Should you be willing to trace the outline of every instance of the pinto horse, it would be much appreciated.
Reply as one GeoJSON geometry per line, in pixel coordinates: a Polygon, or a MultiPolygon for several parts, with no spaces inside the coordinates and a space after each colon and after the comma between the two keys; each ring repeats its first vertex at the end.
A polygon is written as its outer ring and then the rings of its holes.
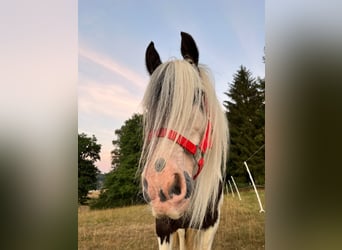
{"type": "Polygon", "coordinates": [[[181,54],[185,60],[171,60],[163,63],[152,41],[146,49],[146,66],[150,76],[150,80],[143,98],[144,143],[140,162],[141,168],[141,179],[144,198],[152,207],[152,213],[156,220],[156,233],[158,237],[159,249],[172,249],[175,244],[179,243],[179,249],[210,249],[219,224],[220,208],[223,199],[222,184],[225,170],[229,138],[227,120],[217,99],[209,70],[203,65],[198,63],[199,53],[195,42],[191,35],[181,31],[181,54]]]}

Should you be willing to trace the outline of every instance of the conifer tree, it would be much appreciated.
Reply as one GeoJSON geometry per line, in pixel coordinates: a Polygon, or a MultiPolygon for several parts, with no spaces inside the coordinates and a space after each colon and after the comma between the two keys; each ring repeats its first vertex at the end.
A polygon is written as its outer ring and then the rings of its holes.
{"type": "Polygon", "coordinates": [[[249,178],[243,163],[252,155],[253,157],[249,159],[248,164],[253,174],[256,184],[264,184],[264,111],[264,88],[265,84],[264,80],[252,78],[252,73],[243,66],[241,66],[235,75],[234,73],[233,81],[230,85],[229,91],[224,93],[228,96],[228,100],[224,102],[229,123],[230,135],[230,150],[227,171],[227,177],[234,176],[234,179],[241,183],[250,183],[249,178]],[[258,151],[254,156],[253,154],[258,151]]]}

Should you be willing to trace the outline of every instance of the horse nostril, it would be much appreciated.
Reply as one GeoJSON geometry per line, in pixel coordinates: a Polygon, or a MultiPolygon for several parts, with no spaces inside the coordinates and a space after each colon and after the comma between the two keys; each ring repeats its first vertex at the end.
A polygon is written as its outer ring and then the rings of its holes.
{"type": "Polygon", "coordinates": [[[145,191],[144,189],[143,194],[144,199],[148,204],[151,200],[146,190],[145,191]]]}
{"type": "Polygon", "coordinates": [[[159,194],[160,200],[161,202],[165,202],[167,199],[167,198],[163,192],[162,189],[160,189],[159,194]]]}
{"type": "Polygon", "coordinates": [[[175,179],[173,184],[169,190],[169,195],[171,199],[175,193],[175,195],[180,195],[181,193],[181,180],[179,174],[175,174],[175,179]]]}
{"type": "Polygon", "coordinates": [[[185,170],[184,173],[186,184],[186,190],[185,199],[190,198],[190,197],[192,193],[193,186],[192,185],[192,180],[188,173],[185,170]]]}
{"type": "Polygon", "coordinates": [[[148,183],[145,177],[143,180],[143,187],[144,189],[148,189],[148,183]]]}
{"type": "Polygon", "coordinates": [[[144,177],[143,184],[143,196],[145,200],[145,201],[149,203],[151,200],[147,192],[148,188],[148,183],[146,179],[144,177]]]}

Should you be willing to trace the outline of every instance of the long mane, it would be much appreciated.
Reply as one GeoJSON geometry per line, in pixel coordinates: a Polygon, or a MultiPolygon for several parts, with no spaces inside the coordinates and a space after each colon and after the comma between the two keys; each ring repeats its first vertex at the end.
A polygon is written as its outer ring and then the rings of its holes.
{"type": "MultiPolygon", "coordinates": [[[[205,155],[205,164],[202,171],[194,183],[194,189],[187,214],[191,226],[197,227],[201,227],[208,208],[214,214],[214,209],[219,193],[218,186],[224,175],[226,163],[227,153],[228,131],[227,120],[218,101],[216,96],[210,71],[203,65],[199,65],[197,69],[188,62],[184,60],[171,60],[160,65],[152,74],[144,96],[142,104],[143,108],[144,140],[140,164],[141,171],[146,162],[149,162],[154,154],[158,154],[158,151],[167,151],[172,152],[172,148],[165,148],[166,139],[162,139],[154,137],[149,137],[150,131],[156,131],[162,127],[174,130],[185,136],[189,136],[189,123],[191,128],[192,127],[196,117],[204,114],[210,121],[212,125],[212,131],[210,140],[212,145],[205,155]]],[[[206,125],[203,121],[203,130],[206,125]]]]}

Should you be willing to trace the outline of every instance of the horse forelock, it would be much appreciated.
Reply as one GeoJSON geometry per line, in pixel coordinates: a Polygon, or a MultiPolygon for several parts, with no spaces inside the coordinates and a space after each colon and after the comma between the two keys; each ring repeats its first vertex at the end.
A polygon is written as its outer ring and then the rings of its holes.
{"type": "Polygon", "coordinates": [[[157,68],[152,75],[143,99],[144,119],[144,133],[145,137],[143,154],[144,156],[144,160],[148,160],[150,155],[149,152],[154,152],[155,147],[158,140],[157,138],[148,138],[148,134],[152,131],[156,131],[162,128],[168,128],[186,136],[188,132],[185,128],[188,128],[190,123],[195,121],[194,117],[201,115],[199,112],[202,103],[198,101],[200,94],[198,93],[203,91],[203,87],[198,72],[187,62],[183,60],[175,60],[164,63],[157,68]]]}

